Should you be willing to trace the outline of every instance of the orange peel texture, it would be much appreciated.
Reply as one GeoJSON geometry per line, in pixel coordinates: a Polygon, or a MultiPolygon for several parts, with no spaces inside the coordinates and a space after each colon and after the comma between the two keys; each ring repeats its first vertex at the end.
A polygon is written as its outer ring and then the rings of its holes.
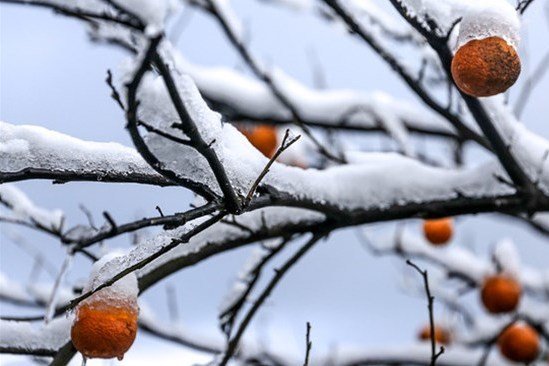
{"type": "Polygon", "coordinates": [[[75,348],[88,358],[103,358],[105,359],[117,357],[120,361],[133,343],[135,339],[138,325],[137,321],[138,317],[137,309],[130,306],[123,306],[112,304],[107,304],[98,301],[94,302],[90,301],[81,304],[77,307],[75,320],[71,329],[71,338],[75,348]]]}
{"type": "Polygon", "coordinates": [[[518,78],[521,70],[521,64],[520,59],[515,48],[502,38],[495,36],[477,40],[471,40],[459,48],[453,58],[451,66],[451,73],[456,84],[460,90],[469,95],[476,97],[485,97],[495,95],[504,92],[514,84],[518,78]]]}

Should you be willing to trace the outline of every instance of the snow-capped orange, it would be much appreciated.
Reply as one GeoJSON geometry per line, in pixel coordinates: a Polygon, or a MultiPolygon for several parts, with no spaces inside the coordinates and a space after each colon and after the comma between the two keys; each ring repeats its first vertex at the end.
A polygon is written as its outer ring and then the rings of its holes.
{"type": "MultiPolygon", "coordinates": [[[[75,316],[71,330],[71,339],[74,346],[85,358],[102,358],[106,359],[115,357],[121,360],[132,345],[136,337],[138,325],[138,314],[139,310],[137,301],[138,291],[137,279],[134,273],[130,273],[109,286],[98,291],[78,304],[75,309],[75,316]]],[[[120,264],[114,258],[119,254],[115,253],[103,257],[94,264],[88,283],[84,288],[84,292],[88,292],[96,288],[110,278],[119,271],[120,264]]]]}

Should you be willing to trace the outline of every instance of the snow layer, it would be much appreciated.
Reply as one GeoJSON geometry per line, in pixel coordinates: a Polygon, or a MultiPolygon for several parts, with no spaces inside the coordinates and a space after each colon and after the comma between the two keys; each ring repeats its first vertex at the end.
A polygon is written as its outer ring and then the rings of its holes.
{"type": "Polygon", "coordinates": [[[27,221],[31,223],[36,223],[44,227],[55,230],[61,230],[62,224],[65,216],[61,210],[48,210],[37,206],[30,200],[27,195],[14,185],[10,184],[4,184],[0,186],[0,200],[10,207],[12,216],[14,218],[27,221]]]}
{"type": "Polygon", "coordinates": [[[496,245],[493,251],[493,258],[503,272],[516,278],[520,276],[521,268],[520,257],[516,247],[511,239],[501,239],[496,245]]]}
{"type": "MultiPolygon", "coordinates": [[[[368,94],[350,90],[317,90],[308,88],[277,68],[273,73],[276,83],[292,101],[304,119],[328,126],[342,123],[360,128],[384,127],[393,120],[398,120],[408,128],[426,129],[446,133],[453,133],[453,128],[442,118],[430,111],[410,104],[402,100],[397,100],[382,92],[368,94]],[[389,120],[385,123],[387,116],[389,120]]],[[[223,67],[206,67],[193,64],[182,57],[177,51],[173,50],[175,65],[179,71],[191,76],[205,98],[222,106],[230,106],[231,112],[238,115],[263,119],[290,120],[291,113],[281,104],[264,83],[231,69],[223,67]]]]}
{"type": "Polygon", "coordinates": [[[4,299],[8,301],[17,302],[32,302],[32,300],[27,293],[24,288],[17,282],[13,281],[6,276],[0,271],[0,299],[4,299]]]}
{"type": "MultiPolygon", "coordinates": [[[[11,279],[7,276],[0,272],[0,299],[3,299],[9,302],[19,303],[32,306],[45,304],[50,300],[52,292],[53,283],[31,282],[24,286],[20,283],[11,279]]],[[[60,306],[68,304],[75,296],[74,292],[69,287],[59,287],[56,294],[57,298],[56,303],[60,306]]]]}
{"type": "Polygon", "coordinates": [[[485,0],[481,1],[471,0],[405,0],[404,2],[410,11],[421,18],[423,18],[427,15],[436,21],[443,31],[447,32],[455,21],[459,18],[462,18],[458,39],[457,47],[473,39],[480,39],[492,36],[498,36],[505,39],[516,48],[520,39],[520,20],[513,6],[506,0],[485,0]]]}
{"type": "MultiPolygon", "coordinates": [[[[448,190],[452,191],[451,197],[457,197],[456,190],[471,196],[510,192],[500,184],[495,183],[493,177],[485,172],[496,173],[497,167],[492,164],[476,169],[461,171],[438,169],[426,166],[416,161],[394,154],[355,154],[349,154],[349,160],[360,163],[319,171],[312,169],[302,170],[275,163],[265,179],[265,183],[291,195],[303,199],[330,203],[340,207],[359,208],[368,202],[367,206],[385,206],[406,201],[419,202],[427,200],[448,198],[448,190]],[[400,173],[397,178],[391,171],[400,173]]],[[[178,86],[192,117],[207,141],[216,141],[212,145],[223,163],[230,179],[240,193],[246,192],[267,162],[233,126],[221,123],[220,116],[210,111],[192,82],[174,71],[173,75],[179,78],[178,86]]],[[[157,135],[150,136],[147,140],[153,150],[169,168],[188,179],[200,181],[213,189],[217,184],[204,159],[198,156],[192,149],[167,140],[157,135]]],[[[158,126],[166,128],[166,132],[173,134],[180,133],[169,126],[177,117],[161,80],[150,77],[143,81],[143,102],[140,109],[143,116],[148,117],[158,126]]]]}
{"type": "Polygon", "coordinates": [[[129,178],[133,176],[139,176],[144,180],[165,180],[151,168],[135,150],[116,143],[102,143],[85,141],[75,138],[37,126],[21,125],[17,126],[0,121],[0,172],[18,172],[27,168],[43,169],[48,171],[96,175],[103,176],[112,175],[129,178]]]}
{"type": "Polygon", "coordinates": [[[13,321],[8,321],[0,320],[0,347],[12,348],[22,350],[34,350],[38,349],[55,351],[65,344],[70,338],[70,326],[72,322],[72,316],[56,318],[46,325],[42,323],[37,323],[13,321]]]}
{"type": "MultiPolygon", "coordinates": [[[[249,257],[240,270],[236,279],[224,297],[220,305],[219,310],[220,314],[223,314],[230,310],[236,303],[242,299],[254,278],[256,278],[258,270],[261,270],[261,264],[271,253],[275,246],[274,243],[269,243],[263,244],[254,248],[253,249],[249,257]]],[[[220,320],[222,324],[226,322],[228,318],[221,318],[220,320]]]]}
{"type": "MultiPolygon", "coordinates": [[[[250,233],[235,226],[223,223],[219,223],[194,236],[188,243],[179,246],[156,260],[138,272],[140,278],[161,267],[168,263],[182,263],[186,261],[192,261],[193,257],[201,253],[207,257],[225,248],[234,248],[245,243],[250,233]]],[[[308,210],[285,207],[270,207],[240,215],[237,219],[238,223],[255,232],[262,230],[263,219],[273,227],[280,225],[287,225],[291,223],[304,225],[308,223],[318,223],[325,219],[324,215],[308,210]]],[[[178,229],[163,232],[139,244],[142,249],[150,252],[155,250],[161,245],[168,243],[174,238],[180,237],[184,229],[179,227],[178,229]]]]}
{"type": "MultiPolygon", "coordinates": [[[[512,189],[496,180],[493,175],[505,175],[495,161],[474,168],[459,170],[430,167],[412,159],[390,153],[355,153],[347,153],[349,165],[334,167],[322,171],[311,169],[306,170],[275,163],[263,182],[300,201],[322,203],[342,209],[359,209],[382,208],[397,204],[416,203],[454,198],[460,193],[469,197],[493,196],[513,193],[512,189]]],[[[2,122],[0,132],[7,132],[0,137],[4,143],[17,139],[32,143],[26,153],[2,154],[0,161],[1,171],[17,171],[25,168],[48,169],[62,172],[68,168],[81,175],[96,171],[126,175],[137,173],[152,176],[152,172],[135,151],[117,144],[87,142],[35,126],[14,126],[2,122]]],[[[215,140],[213,146],[224,165],[230,179],[236,190],[244,195],[268,161],[231,124],[221,124],[219,116],[212,112],[204,113],[204,102],[199,97],[197,90],[193,88],[185,92],[198,106],[191,113],[209,141],[215,140]]],[[[207,185],[221,194],[216,181],[206,161],[193,149],[173,143],[157,136],[150,136],[148,140],[152,149],[165,164],[181,176],[198,183],[207,185]]],[[[151,116],[164,110],[164,116],[170,119],[167,97],[162,89],[156,97],[157,102],[147,111],[151,116]]],[[[143,102],[141,110],[149,108],[149,103],[143,102]]],[[[543,182],[547,181],[548,169],[543,176],[543,182]]],[[[171,128],[169,133],[178,133],[171,128]]]]}
{"type": "Polygon", "coordinates": [[[115,2],[124,8],[132,12],[148,25],[147,34],[152,35],[157,33],[164,28],[164,22],[168,16],[170,14],[178,10],[181,4],[176,0],[116,0],[115,2]]]}
{"type": "Polygon", "coordinates": [[[481,39],[493,36],[497,36],[504,39],[510,44],[517,49],[520,41],[520,20],[516,11],[512,5],[505,0],[484,0],[482,1],[475,1],[465,9],[460,27],[457,46],[458,48],[462,45],[474,39],[481,39]]]}
{"type": "MultiPolygon", "coordinates": [[[[147,25],[146,33],[150,35],[156,34],[164,28],[164,22],[168,16],[180,8],[180,3],[176,0],[115,0],[114,3],[135,15],[147,25]]],[[[30,3],[50,4],[72,10],[77,12],[80,10],[99,14],[103,13],[114,14],[114,8],[107,5],[107,2],[99,0],[29,0],[30,3]]]]}
{"type": "MultiPolygon", "coordinates": [[[[465,248],[452,245],[445,248],[432,247],[422,236],[405,231],[397,242],[393,237],[384,237],[372,244],[374,250],[385,252],[399,250],[406,255],[427,260],[436,264],[446,271],[471,280],[478,285],[481,285],[486,277],[497,272],[493,262],[488,259],[480,257],[475,253],[465,248]]],[[[549,290],[546,270],[542,270],[520,266],[520,259],[513,243],[510,239],[504,239],[497,244],[493,254],[500,265],[509,273],[514,274],[528,291],[541,294],[545,293],[549,290]]]]}
{"type": "Polygon", "coordinates": [[[520,122],[515,117],[509,107],[505,104],[503,96],[498,96],[489,98],[482,98],[481,102],[505,140],[510,147],[512,154],[518,161],[522,169],[526,172],[533,182],[537,183],[538,187],[547,194],[549,193],[549,141],[542,137],[531,132],[520,122]]]}
{"type": "MultiPolygon", "coordinates": [[[[119,304],[134,307],[137,312],[137,297],[139,292],[135,273],[130,273],[120,279],[110,286],[100,290],[90,297],[82,302],[92,304],[98,301],[109,303],[119,304]]],[[[115,251],[105,255],[94,264],[87,285],[83,288],[84,293],[88,292],[93,290],[120,272],[123,268],[118,268],[112,265],[118,257],[123,256],[122,252],[115,251]]]]}

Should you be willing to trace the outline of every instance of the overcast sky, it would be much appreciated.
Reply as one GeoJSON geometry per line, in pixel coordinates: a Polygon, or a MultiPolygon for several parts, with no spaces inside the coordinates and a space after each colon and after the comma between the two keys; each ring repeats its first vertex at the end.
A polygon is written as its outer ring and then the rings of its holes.
{"type": "MultiPolygon", "coordinates": [[[[251,333],[296,354],[303,352],[305,323],[311,321],[313,328],[314,352],[322,352],[338,344],[349,343],[366,347],[406,343],[413,340],[418,327],[427,321],[424,298],[411,296],[402,289],[402,276],[414,276],[399,259],[374,257],[362,247],[353,228],[335,234],[315,248],[275,291],[264,310],[257,317],[251,333]]],[[[44,10],[1,4],[0,107],[0,119],[9,123],[39,125],[87,140],[118,142],[132,146],[124,127],[124,117],[110,98],[104,80],[107,68],[114,70],[127,55],[111,46],[90,44],[82,24],[44,10]]],[[[312,49],[325,69],[328,88],[349,88],[368,92],[380,90],[415,103],[420,103],[374,54],[362,43],[328,27],[322,21],[252,1],[234,1],[237,11],[251,31],[253,51],[308,85],[312,83],[310,54],[312,49]]],[[[73,183],[58,185],[37,181],[18,184],[36,202],[46,207],[63,209],[70,224],[82,223],[86,219],[77,206],[84,203],[99,221],[102,210],[107,210],[120,222],[155,213],[154,207],[159,204],[166,213],[187,209],[191,195],[183,189],[109,184],[73,183]]],[[[217,309],[220,301],[249,252],[250,247],[212,258],[167,279],[145,294],[144,299],[162,319],[167,320],[166,286],[174,286],[177,293],[181,322],[190,329],[206,334],[217,333],[217,309]]],[[[467,246],[484,255],[496,241],[508,236],[515,241],[525,264],[547,269],[549,242],[525,225],[501,216],[483,215],[459,218],[454,245],[467,246]]],[[[195,63],[243,68],[236,54],[227,44],[217,25],[203,15],[193,14],[178,43],[185,56],[195,63]]],[[[64,257],[64,249],[51,238],[2,224],[0,236],[1,271],[11,277],[27,280],[33,260],[7,238],[16,232],[22,234],[29,245],[46,253],[51,264],[59,269],[64,257]]],[[[527,13],[524,25],[523,60],[525,67],[517,89],[547,50],[548,25],[543,16],[543,1],[537,1],[527,13]]],[[[140,335],[137,342],[127,355],[126,365],[150,364],[151,360],[160,361],[159,356],[169,354],[171,360],[162,360],[163,365],[181,365],[192,358],[179,347],[161,343],[149,337],[140,335]]],[[[549,139],[549,75],[545,75],[527,108],[522,121],[531,129],[549,139]]],[[[79,258],[69,273],[69,280],[87,277],[90,263],[79,258]]],[[[394,224],[370,225],[370,230],[376,234],[394,229],[394,224]]],[[[128,247],[129,237],[114,239],[109,245],[128,247]]],[[[20,314],[21,310],[2,304],[1,314],[20,314]]],[[[410,229],[418,229],[421,222],[408,221],[410,229]]],[[[448,314],[442,306],[437,306],[437,313],[443,317],[448,314]]],[[[11,364],[11,358],[3,357],[0,364],[11,364]]],[[[51,281],[44,273],[40,280],[51,281]]],[[[473,154],[470,161],[481,159],[473,154]]],[[[476,298],[469,301],[476,307],[476,298]]],[[[32,309],[24,312],[38,314],[32,309]]]]}

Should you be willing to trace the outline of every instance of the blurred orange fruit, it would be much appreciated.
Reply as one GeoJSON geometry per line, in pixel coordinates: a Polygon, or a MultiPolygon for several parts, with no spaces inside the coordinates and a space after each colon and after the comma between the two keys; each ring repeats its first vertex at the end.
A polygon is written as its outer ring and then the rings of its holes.
{"type": "Polygon", "coordinates": [[[435,245],[442,245],[447,243],[451,238],[453,234],[453,222],[452,218],[441,218],[439,219],[429,219],[424,221],[423,226],[424,235],[429,242],[435,245]]]}
{"type": "Polygon", "coordinates": [[[522,291],[520,283],[509,276],[503,275],[497,275],[486,278],[482,286],[481,293],[481,300],[485,307],[490,313],[497,314],[511,312],[515,310],[519,303],[522,291]]]}
{"type": "Polygon", "coordinates": [[[257,125],[259,126],[245,127],[239,126],[238,128],[241,133],[246,136],[250,143],[265,155],[266,157],[271,158],[274,154],[277,148],[278,144],[277,131],[275,127],[267,125],[257,125]]]}
{"type": "MultiPolygon", "coordinates": [[[[447,345],[451,342],[451,332],[447,329],[436,325],[434,331],[436,343],[447,345]]],[[[426,325],[419,331],[418,338],[423,341],[431,341],[431,332],[430,325],[426,325]]]]}
{"type": "Polygon", "coordinates": [[[512,361],[529,364],[535,360],[539,354],[540,350],[540,341],[538,333],[531,326],[524,324],[514,324],[503,331],[498,338],[498,346],[503,356],[512,361]]]}

